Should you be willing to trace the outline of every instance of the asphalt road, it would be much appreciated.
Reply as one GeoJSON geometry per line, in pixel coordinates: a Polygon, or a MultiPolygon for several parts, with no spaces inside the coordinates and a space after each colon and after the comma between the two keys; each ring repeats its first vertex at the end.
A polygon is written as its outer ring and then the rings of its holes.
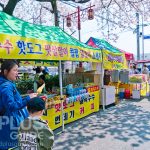
{"type": "Polygon", "coordinates": [[[65,132],[63,133],[60,132],[61,129],[55,130],[55,139],[54,150],[150,150],[150,98],[143,98],[140,100],[122,100],[118,105],[107,108],[105,111],[101,110],[100,111],[80,120],[65,126],[65,132]]]}

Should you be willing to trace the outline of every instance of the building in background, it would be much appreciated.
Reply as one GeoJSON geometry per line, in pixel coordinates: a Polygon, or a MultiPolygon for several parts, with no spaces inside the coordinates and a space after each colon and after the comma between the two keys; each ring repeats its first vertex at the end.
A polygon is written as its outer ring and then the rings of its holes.
{"type": "MultiPolygon", "coordinates": [[[[145,53],[144,56],[144,60],[150,60],[150,53],[145,53]]],[[[141,61],[143,58],[143,54],[140,55],[141,61]]]]}
{"type": "MultiPolygon", "coordinates": [[[[146,60],[150,60],[150,53],[145,53],[144,55],[144,59],[143,58],[143,54],[140,54],[140,60],[146,60]]],[[[135,57],[135,60],[137,60],[137,56],[135,55],[134,59],[135,57]]]]}

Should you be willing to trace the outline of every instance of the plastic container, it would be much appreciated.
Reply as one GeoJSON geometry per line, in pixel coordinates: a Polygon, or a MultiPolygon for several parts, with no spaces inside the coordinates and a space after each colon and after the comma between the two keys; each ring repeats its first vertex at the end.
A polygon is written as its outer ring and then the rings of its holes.
{"type": "Polygon", "coordinates": [[[124,92],[119,92],[119,99],[123,99],[124,97],[124,92]]]}
{"type": "Polygon", "coordinates": [[[130,99],[131,95],[130,90],[126,89],[124,93],[125,100],[126,99],[130,99]]]}

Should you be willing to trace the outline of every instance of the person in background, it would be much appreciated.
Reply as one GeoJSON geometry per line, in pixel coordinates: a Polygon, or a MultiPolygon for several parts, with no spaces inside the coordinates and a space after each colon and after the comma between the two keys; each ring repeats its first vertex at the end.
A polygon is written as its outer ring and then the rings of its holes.
{"type": "MultiPolygon", "coordinates": [[[[45,83],[45,75],[41,75],[40,74],[39,79],[38,81],[34,81],[34,92],[37,92],[37,89],[45,83]]],[[[44,86],[43,90],[44,94],[46,92],[46,88],[44,86]]]]}
{"type": "Polygon", "coordinates": [[[130,75],[134,74],[134,71],[133,66],[135,65],[131,64],[130,66],[129,73],[130,75]]]}
{"type": "Polygon", "coordinates": [[[109,70],[105,69],[104,74],[104,85],[109,85],[109,84],[111,80],[111,76],[109,70]]]}
{"type": "Polygon", "coordinates": [[[146,64],[144,64],[142,70],[142,74],[146,74],[149,79],[149,70],[146,64]]]}
{"type": "Polygon", "coordinates": [[[17,145],[18,143],[16,136],[18,132],[19,131],[17,131],[21,121],[28,117],[28,112],[26,108],[27,103],[31,100],[30,99],[38,95],[36,94],[38,93],[32,93],[23,99],[16,88],[15,84],[13,82],[17,79],[18,73],[18,65],[16,61],[14,60],[6,60],[2,63],[1,67],[0,82],[0,142],[1,142],[0,146],[0,150],[6,150],[17,145]]]}
{"type": "Polygon", "coordinates": [[[42,72],[45,77],[45,81],[46,80],[50,79],[49,71],[47,67],[45,67],[42,72]]]}
{"type": "Polygon", "coordinates": [[[45,107],[45,101],[38,97],[36,97],[27,103],[27,108],[29,112],[29,117],[22,122],[18,131],[18,138],[20,150],[28,149],[43,150],[51,150],[54,142],[54,135],[52,130],[48,127],[47,122],[44,121],[40,119],[44,111],[45,107]]]}
{"type": "Polygon", "coordinates": [[[140,73],[139,70],[138,70],[136,65],[133,65],[133,74],[139,74],[140,73]]]}
{"type": "Polygon", "coordinates": [[[38,67],[33,69],[36,73],[34,79],[36,82],[38,80],[40,75],[42,75],[42,68],[40,66],[36,66],[38,67]]]}

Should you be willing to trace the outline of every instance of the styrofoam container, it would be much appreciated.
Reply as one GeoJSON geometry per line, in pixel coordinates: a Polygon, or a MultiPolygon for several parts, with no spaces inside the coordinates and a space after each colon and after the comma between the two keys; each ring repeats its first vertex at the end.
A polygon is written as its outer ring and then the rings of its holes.
{"type": "Polygon", "coordinates": [[[140,90],[133,90],[132,93],[132,98],[135,99],[140,99],[140,90]]]}

